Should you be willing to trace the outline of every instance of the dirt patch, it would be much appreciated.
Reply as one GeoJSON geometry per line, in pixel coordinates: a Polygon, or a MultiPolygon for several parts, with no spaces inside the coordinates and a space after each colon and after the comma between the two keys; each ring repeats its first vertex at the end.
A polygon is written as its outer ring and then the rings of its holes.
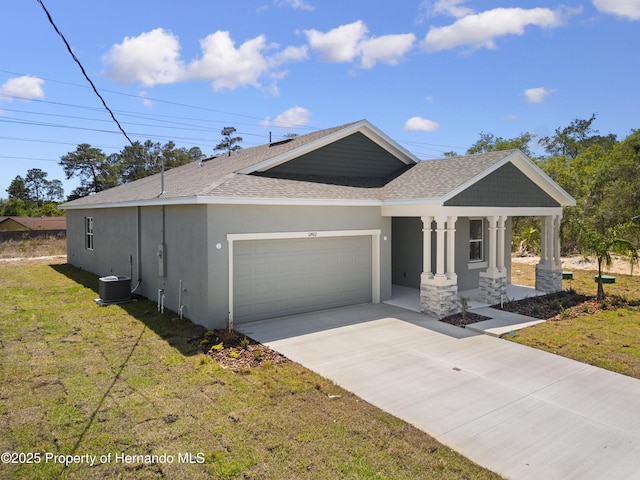
{"type": "MultiPolygon", "coordinates": [[[[576,270],[584,270],[597,271],[597,259],[581,256],[572,256],[570,257],[561,257],[562,268],[567,271],[576,270]]],[[[612,263],[610,267],[602,266],[603,274],[612,274],[631,275],[640,273],[640,269],[637,262],[632,269],[629,260],[619,256],[612,256],[612,263]]],[[[540,262],[540,257],[536,256],[512,256],[512,264],[525,264],[534,265],[540,262]]]]}
{"type": "Polygon", "coordinates": [[[268,365],[278,365],[289,361],[286,357],[239,332],[220,329],[207,331],[203,336],[192,340],[192,343],[197,344],[200,350],[220,363],[223,367],[238,371],[250,368],[255,368],[268,365]]]}

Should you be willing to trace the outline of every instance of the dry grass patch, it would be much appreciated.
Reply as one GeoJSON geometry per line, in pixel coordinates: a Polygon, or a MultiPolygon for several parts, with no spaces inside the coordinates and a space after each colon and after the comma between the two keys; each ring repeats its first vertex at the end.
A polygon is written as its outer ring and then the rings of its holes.
{"type": "Polygon", "coordinates": [[[26,258],[48,256],[66,255],[66,238],[63,236],[51,235],[51,236],[32,238],[27,237],[19,239],[0,241],[0,259],[19,258],[26,258]]]}
{"type": "Polygon", "coordinates": [[[0,287],[3,297],[0,308],[0,452],[47,453],[66,455],[95,455],[99,464],[75,463],[4,464],[0,470],[0,477],[21,479],[44,478],[186,478],[193,479],[302,478],[487,479],[500,477],[476,465],[414,427],[378,409],[292,361],[238,370],[223,367],[213,358],[198,351],[204,330],[170,312],[160,316],[154,303],[143,301],[105,307],[96,306],[97,277],[64,264],[11,263],[0,263],[0,287]],[[115,462],[115,455],[130,455],[131,461],[115,462]],[[111,455],[111,461],[99,462],[100,455],[111,455]]]}

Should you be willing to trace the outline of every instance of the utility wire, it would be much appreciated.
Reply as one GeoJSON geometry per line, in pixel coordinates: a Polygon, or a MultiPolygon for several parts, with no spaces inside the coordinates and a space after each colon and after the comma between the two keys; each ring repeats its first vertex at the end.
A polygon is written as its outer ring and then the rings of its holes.
{"type": "Polygon", "coordinates": [[[133,143],[116,118],[114,114],[108,106],[105,101],[86,72],[83,66],[72,50],[69,44],[64,36],[58,28],[44,4],[42,0],[37,0],[43,9],[50,23],[63,41],[68,51],[81,70],[84,76],[91,86],[94,92],[101,101],[103,105],[110,115],[113,120],[117,125],[119,129],[132,146],[133,143]]]}

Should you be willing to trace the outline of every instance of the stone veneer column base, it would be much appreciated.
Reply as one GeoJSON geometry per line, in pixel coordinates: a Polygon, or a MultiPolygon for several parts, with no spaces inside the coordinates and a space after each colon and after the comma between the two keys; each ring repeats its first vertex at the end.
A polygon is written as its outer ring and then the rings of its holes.
{"type": "Polygon", "coordinates": [[[453,280],[433,278],[426,279],[422,278],[420,296],[421,311],[426,314],[440,319],[458,312],[459,308],[457,296],[458,290],[457,281],[453,280]]]}
{"type": "Polygon", "coordinates": [[[537,263],[536,268],[535,286],[536,290],[548,293],[558,292],[562,290],[562,268],[555,267],[550,267],[547,265],[537,263]]]}
{"type": "Polygon", "coordinates": [[[507,277],[500,274],[496,275],[486,274],[481,273],[479,280],[479,301],[492,305],[500,304],[502,300],[506,298],[507,290],[507,277]]]}

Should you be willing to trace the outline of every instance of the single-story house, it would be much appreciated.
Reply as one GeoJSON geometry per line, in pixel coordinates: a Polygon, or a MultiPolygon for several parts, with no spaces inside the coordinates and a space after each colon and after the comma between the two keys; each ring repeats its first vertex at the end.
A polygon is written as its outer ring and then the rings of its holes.
{"type": "Polygon", "coordinates": [[[511,279],[511,219],[516,216],[533,216],[542,218],[542,257],[536,269],[536,289],[549,292],[562,289],[559,230],[563,206],[574,205],[576,201],[519,150],[421,161],[366,120],[237,151],[180,167],[66,203],[68,263],[100,275],[129,275],[141,294],[150,299],[164,299],[165,305],[207,328],[353,304],[384,301],[391,297],[393,283],[419,289],[422,312],[441,318],[458,310],[457,291],[477,288],[486,303],[498,303],[511,279]]]}
{"type": "Polygon", "coordinates": [[[62,232],[66,231],[66,219],[64,216],[54,217],[31,217],[9,216],[0,216],[0,231],[39,231],[62,232]]]}

